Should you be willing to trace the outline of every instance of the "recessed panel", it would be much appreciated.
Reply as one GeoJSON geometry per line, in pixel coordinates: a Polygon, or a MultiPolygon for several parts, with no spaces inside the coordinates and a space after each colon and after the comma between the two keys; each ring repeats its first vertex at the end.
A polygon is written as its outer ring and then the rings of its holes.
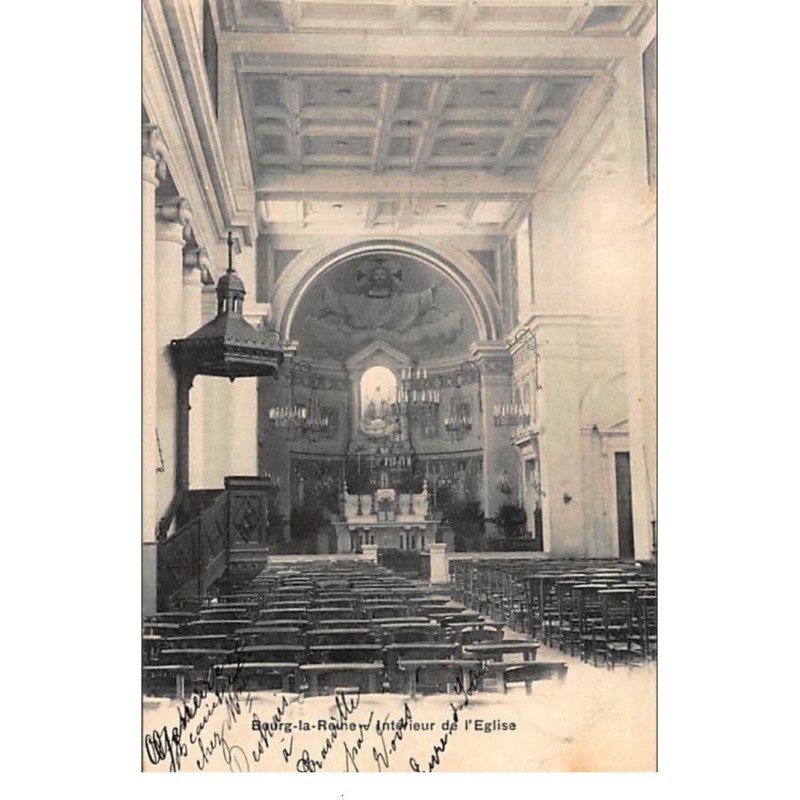
{"type": "Polygon", "coordinates": [[[278,81],[274,79],[261,78],[257,78],[252,80],[251,84],[253,101],[256,105],[263,105],[278,106],[283,105],[278,81]]]}
{"type": "Polygon", "coordinates": [[[477,79],[457,81],[451,86],[448,107],[469,107],[506,108],[519,106],[530,83],[529,80],[522,79],[504,78],[487,80],[477,79]]]}
{"type": "Polygon", "coordinates": [[[437,140],[433,152],[433,156],[457,156],[468,158],[479,156],[494,155],[499,149],[503,140],[499,136],[490,138],[474,138],[470,139],[460,138],[442,138],[437,140]]]}
{"type": "Polygon", "coordinates": [[[303,136],[302,141],[303,155],[364,155],[369,153],[371,149],[371,139],[363,137],[353,136],[349,137],[345,136],[303,136]]]}
{"type": "Polygon", "coordinates": [[[336,78],[315,78],[305,79],[303,85],[304,104],[308,105],[378,107],[380,92],[380,81],[375,78],[363,79],[348,77],[336,78]]]}
{"type": "Polygon", "coordinates": [[[396,13],[396,9],[392,4],[362,3],[331,3],[303,2],[302,7],[302,20],[310,22],[317,22],[321,21],[330,22],[336,21],[345,22],[354,20],[367,22],[384,21],[393,19],[396,13]]]}

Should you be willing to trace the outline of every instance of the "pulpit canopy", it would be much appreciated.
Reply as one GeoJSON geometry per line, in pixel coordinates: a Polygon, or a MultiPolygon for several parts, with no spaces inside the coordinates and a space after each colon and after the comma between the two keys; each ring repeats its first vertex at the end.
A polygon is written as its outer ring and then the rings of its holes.
{"type": "Polygon", "coordinates": [[[170,347],[178,366],[185,374],[227,377],[232,381],[238,377],[256,377],[276,374],[284,356],[279,334],[275,330],[263,327],[256,328],[244,319],[242,312],[245,290],[244,283],[234,270],[232,256],[233,242],[230,232],[228,238],[228,269],[220,278],[217,285],[217,316],[185,338],[171,341],[170,347]]]}

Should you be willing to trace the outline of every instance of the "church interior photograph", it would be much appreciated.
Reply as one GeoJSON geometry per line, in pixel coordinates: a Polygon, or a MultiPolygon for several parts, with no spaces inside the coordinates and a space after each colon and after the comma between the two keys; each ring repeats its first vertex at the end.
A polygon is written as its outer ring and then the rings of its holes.
{"type": "Polygon", "coordinates": [[[143,769],[157,771],[551,771],[655,769],[657,632],[656,381],[656,3],[641,0],[142,0],[142,617],[143,769]]]}

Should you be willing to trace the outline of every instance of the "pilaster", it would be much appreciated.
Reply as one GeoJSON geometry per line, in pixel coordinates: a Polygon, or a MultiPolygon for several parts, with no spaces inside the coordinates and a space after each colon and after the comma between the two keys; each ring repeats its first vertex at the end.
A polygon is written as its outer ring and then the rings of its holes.
{"type": "Polygon", "coordinates": [[[508,399],[511,386],[511,359],[505,344],[495,343],[479,343],[473,349],[472,354],[479,366],[481,379],[481,412],[484,441],[483,490],[483,510],[487,519],[495,516],[502,504],[519,501],[517,497],[505,495],[500,489],[505,481],[513,488],[518,484],[517,472],[518,458],[509,436],[494,427],[493,408],[508,399]]]}
{"type": "MultiPolygon", "coordinates": [[[[211,263],[207,252],[203,248],[195,247],[184,251],[183,260],[183,336],[188,336],[203,325],[203,275],[208,273],[211,263]]],[[[189,488],[204,488],[205,466],[204,450],[205,438],[204,413],[204,392],[196,380],[190,399],[189,430],[189,488]]]]}
{"type": "Polygon", "coordinates": [[[147,124],[142,129],[142,381],[142,569],[143,614],[151,614],[157,611],[157,572],[155,534],[158,520],[156,479],[158,466],[156,377],[157,367],[156,258],[156,190],[166,174],[165,149],[158,126],[147,124]]]}
{"type": "Polygon", "coordinates": [[[157,361],[156,367],[157,429],[161,453],[157,476],[157,514],[163,516],[177,488],[177,456],[176,425],[177,379],[169,350],[170,341],[183,335],[183,250],[191,232],[191,210],[185,198],[174,197],[160,202],[156,207],[156,323],[157,339],[156,343],[157,361]]]}

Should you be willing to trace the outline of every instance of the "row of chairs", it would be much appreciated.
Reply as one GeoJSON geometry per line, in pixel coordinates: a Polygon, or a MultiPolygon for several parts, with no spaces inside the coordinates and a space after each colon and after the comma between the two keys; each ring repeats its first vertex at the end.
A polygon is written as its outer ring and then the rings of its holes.
{"type": "Polygon", "coordinates": [[[329,693],[343,683],[368,691],[443,691],[470,684],[506,690],[511,683],[523,682],[529,692],[532,680],[565,674],[566,666],[535,663],[538,642],[503,642],[503,629],[424,584],[417,584],[376,567],[361,565],[361,569],[314,569],[266,570],[240,593],[191,603],[194,611],[185,608],[157,615],[145,621],[145,692],[182,695],[191,682],[227,680],[233,673],[244,688],[329,693]],[[526,660],[520,664],[504,662],[505,655],[520,655],[526,660]]]}
{"type": "Polygon", "coordinates": [[[510,627],[538,638],[546,644],[596,664],[602,662],[611,669],[619,663],[638,664],[657,658],[656,580],[652,565],[629,561],[593,559],[488,560],[470,559],[451,563],[452,592],[459,601],[474,607],[510,627]]]}

